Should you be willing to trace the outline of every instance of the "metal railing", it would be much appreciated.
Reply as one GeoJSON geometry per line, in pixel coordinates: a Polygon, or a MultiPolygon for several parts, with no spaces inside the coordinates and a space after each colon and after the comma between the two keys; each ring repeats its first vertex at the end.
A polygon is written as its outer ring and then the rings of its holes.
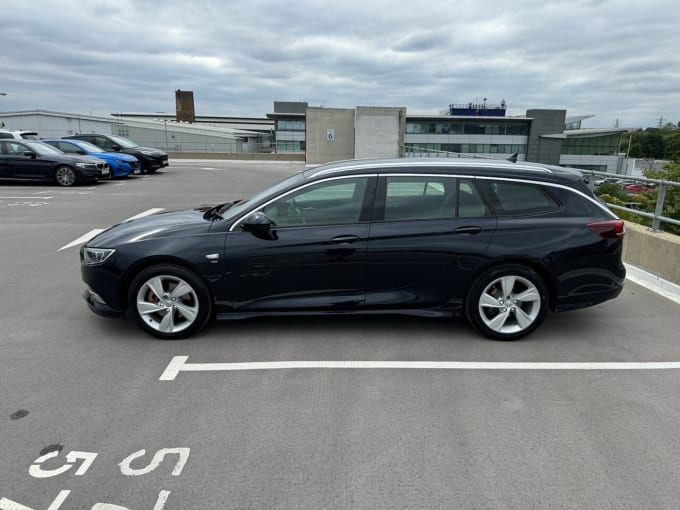
{"type": "Polygon", "coordinates": [[[596,176],[601,176],[604,178],[617,178],[645,183],[652,183],[658,186],[658,192],[654,212],[652,213],[633,208],[610,203],[606,202],[610,208],[629,212],[652,220],[651,228],[652,232],[659,232],[661,221],[675,225],[680,226],[680,220],[663,216],[663,207],[668,186],[676,186],[680,187],[680,182],[653,179],[642,177],[634,177],[626,175],[595,171],[585,170],[580,170],[583,175],[588,178],[589,187],[594,191],[596,176]]]}
{"type": "Polygon", "coordinates": [[[168,141],[168,143],[161,141],[150,141],[146,142],[139,142],[143,145],[168,151],[187,152],[201,152],[210,153],[214,152],[229,153],[254,152],[273,152],[273,149],[268,144],[250,144],[246,142],[202,142],[180,141],[168,141]]]}
{"type": "Polygon", "coordinates": [[[407,158],[418,157],[454,158],[465,158],[488,159],[505,159],[503,158],[497,158],[490,156],[482,156],[478,154],[470,153],[454,152],[431,149],[427,149],[416,146],[408,145],[404,144],[404,150],[403,157],[407,158]]]}
{"type": "MultiPolygon", "coordinates": [[[[588,170],[577,169],[582,173],[588,182],[590,189],[594,191],[596,176],[600,176],[604,178],[619,178],[623,180],[629,180],[637,182],[649,183],[653,183],[658,186],[658,195],[653,213],[621,205],[605,202],[612,209],[624,211],[652,220],[651,232],[659,232],[661,223],[664,222],[680,226],[680,220],[667,217],[662,214],[666,193],[668,186],[680,186],[680,182],[653,179],[642,177],[635,177],[627,175],[588,170]]],[[[468,154],[429,149],[408,145],[404,145],[404,157],[469,158],[492,159],[509,159],[502,156],[495,158],[491,156],[482,156],[475,154],[468,154]]]]}

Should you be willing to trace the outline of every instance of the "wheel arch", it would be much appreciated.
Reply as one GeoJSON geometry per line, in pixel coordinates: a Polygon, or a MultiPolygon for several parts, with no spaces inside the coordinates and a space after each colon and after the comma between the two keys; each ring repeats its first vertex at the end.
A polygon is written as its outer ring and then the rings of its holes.
{"type": "Polygon", "coordinates": [[[541,278],[545,284],[548,290],[548,308],[554,312],[556,297],[556,289],[557,285],[554,277],[541,262],[531,258],[518,256],[509,258],[495,259],[491,260],[477,268],[470,278],[470,284],[466,291],[463,303],[467,303],[470,291],[473,284],[480,276],[488,271],[498,267],[509,265],[518,265],[526,267],[537,273],[541,278]]]}
{"type": "Polygon", "coordinates": [[[72,170],[74,174],[74,181],[73,186],[76,186],[82,182],[83,178],[79,170],[73,165],[66,163],[61,162],[57,164],[52,168],[52,173],[51,177],[53,182],[60,186],[61,186],[58,181],[57,177],[57,173],[59,169],[64,167],[68,168],[72,170]]]}
{"type": "Polygon", "coordinates": [[[140,273],[150,267],[161,264],[170,264],[180,266],[193,272],[203,283],[210,293],[211,300],[213,299],[211,286],[209,284],[195,265],[182,258],[164,255],[150,256],[135,262],[121,277],[121,284],[119,290],[120,294],[119,298],[121,303],[122,309],[126,310],[128,306],[128,294],[133,281],[140,273]]]}

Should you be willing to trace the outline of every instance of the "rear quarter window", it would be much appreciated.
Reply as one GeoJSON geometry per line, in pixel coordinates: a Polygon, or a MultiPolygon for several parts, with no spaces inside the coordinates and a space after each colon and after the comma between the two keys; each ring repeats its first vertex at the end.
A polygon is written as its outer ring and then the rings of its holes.
{"type": "Polygon", "coordinates": [[[561,208],[561,204],[540,185],[531,183],[507,181],[497,180],[499,181],[485,181],[483,185],[493,204],[496,210],[499,215],[515,215],[538,214],[545,213],[557,210],[561,208]]]}

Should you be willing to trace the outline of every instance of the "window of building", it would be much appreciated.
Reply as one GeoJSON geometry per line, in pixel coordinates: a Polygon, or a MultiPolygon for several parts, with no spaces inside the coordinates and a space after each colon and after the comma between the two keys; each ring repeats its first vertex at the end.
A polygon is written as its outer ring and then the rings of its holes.
{"type": "Polygon", "coordinates": [[[614,155],[618,154],[621,134],[587,137],[570,137],[563,141],[561,148],[561,154],[580,155],[614,155]]]}
{"type": "Polygon", "coordinates": [[[278,119],[276,122],[276,129],[282,131],[305,131],[305,120],[298,120],[278,119]]]}

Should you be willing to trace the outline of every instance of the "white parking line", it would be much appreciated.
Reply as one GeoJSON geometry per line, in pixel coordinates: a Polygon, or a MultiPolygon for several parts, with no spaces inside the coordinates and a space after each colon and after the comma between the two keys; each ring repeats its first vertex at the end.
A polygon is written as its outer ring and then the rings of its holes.
{"type": "Polygon", "coordinates": [[[680,362],[468,362],[446,361],[442,362],[426,361],[294,361],[225,363],[187,363],[188,356],[174,356],[160,377],[160,381],[173,381],[180,372],[225,371],[303,369],[411,369],[464,370],[619,370],[663,370],[680,369],[680,362]]]}
{"type": "Polygon", "coordinates": [[[627,271],[626,278],[631,281],[675,302],[680,304],[680,285],[674,283],[663,279],[658,276],[631,265],[629,264],[624,264],[627,271]]]}
{"type": "Polygon", "coordinates": [[[0,200],[9,199],[27,199],[34,200],[39,198],[40,199],[51,199],[54,197],[52,196],[42,196],[36,197],[35,195],[33,196],[0,196],[0,200]]]}
{"type": "Polygon", "coordinates": [[[80,237],[66,245],[58,249],[57,251],[61,251],[68,248],[85,243],[106,229],[94,229],[80,237]]]}
{"type": "Polygon", "coordinates": [[[149,209],[131,217],[130,217],[122,221],[127,221],[147,216],[151,215],[164,210],[164,208],[151,208],[153,209],[149,209]]]}

